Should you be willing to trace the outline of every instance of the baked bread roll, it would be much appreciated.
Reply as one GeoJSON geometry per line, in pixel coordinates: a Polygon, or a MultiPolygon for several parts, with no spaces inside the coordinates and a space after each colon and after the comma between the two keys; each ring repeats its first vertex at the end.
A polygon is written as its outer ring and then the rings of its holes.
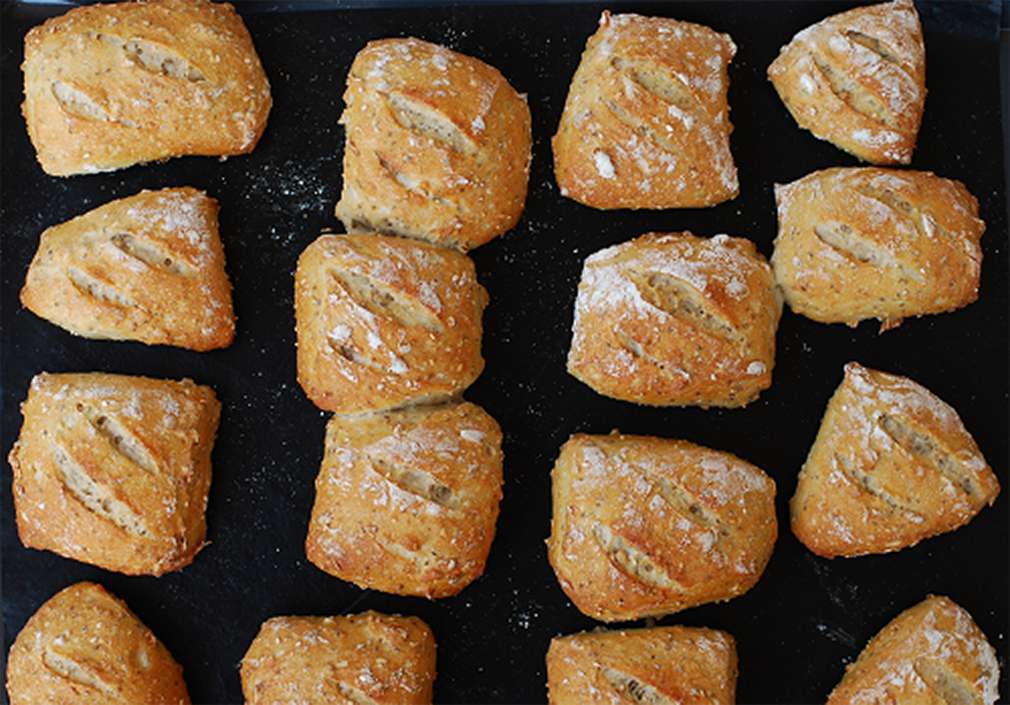
{"type": "Polygon", "coordinates": [[[735,705],[737,662],[735,643],[730,634],[710,629],[673,626],[617,631],[603,631],[553,638],[547,656],[549,705],[611,705],[617,703],[639,703],[646,705],[735,705]]]}
{"type": "Polygon", "coordinates": [[[222,244],[218,232],[218,201],[191,187],[142,192],[130,197],[118,199],[43,232],[38,249],[29,268],[21,295],[22,304],[35,314],[77,335],[97,339],[133,340],[151,344],[164,344],[201,351],[230,346],[234,337],[235,321],[222,244]]]}
{"type": "Polygon", "coordinates": [[[572,82],[557,132],[552,141],[555,175],[561,194],[590,207],[602,209],[679,208],[711,206],[736,197],[739,190],[729,139],[732,128],[728,113],[728,66],[737,49],[729,36],[700,25],[663,18],[624,14],[613,15],[604,11],[597,32],[590,37],[572,82]]]}
{"type": "Polygon", "coordinates": [[[7,690],[11,705],[94,705],[101,703],[132,705],[189,705],[190,701],[180,666],[155,636],[121,601],[97,584],[82,582],[66,588],[52,597],[29,619],[11,647],[7,667],[7,690]]]}
{"type": "Polygon", "coordinates": [[[998,699],[999,666],[996,653],[967,611],[946,597],[930,596],[924,601],[900,614],[870,641],[857,660],[846,667],[845,676],[828,697],[828,705],[862,705],[870,703],[898,703],[904,705],[993,705],[998,699]]]}
{"type": "Polygon", "coordinates": [[[366,612],[358,615],[330,617],[275,617],[265,622],[244,657],[241,666],[242,687],[246,705],[304,705],[308,703],[337,703],[379,705],[430,705],[435,677],[436,645],[431,629],[421,619],[366,612]]]}
{"type": "Polygon", "coordinates": [[[817,436],[799,476],[796,492],[791,501],[792,532],[813,552],[826,557],[849,556],[891,552],[912,546],[924,539],[959,528],[975,517],[984,506],[993,504],[1000,490],[999,483],[954,409],[912,380],[848,363],[843,380],[829,402],[817,436]]]}
{"type": "Polygon", "coordinates": [[[41,166],[46,173],[61,176],[114,170],[145,162],[186,155],[227,156],[252,152],[264,128],[271,105],[270,88],[246,27],[232,5],[201,0],[152,0],[78,7],[31,30],[25,39],[23,114],[41,166]]]}
{"type": "Polygon", "coordinates": [[[830,17],[798,33],[768,68],[768,76],[783,102],[799,126],[864,161],[876,164],[909,164],[914,150],[925,102],[925,50],[922,31],[913,0],[897,1],[853,9],[830,17]]]}
{"type": "Polygon", "coordinates": [[[20,435],[8,457],[13,470],[13,493],[19,537],[26,547],[51,551],[62,556],[130,575],[158,575],[186,567],[205,544],[205,512],[211,475],[211,455],[221,407],[212,389],[187,380],[173,381],[99,373],[41,374],[35,376],[21,409],[24,419],[20,435]]]}
{"type": "Polygon", "coordinates": [[[834,168],[812,173],[790,184],[775,187],[779,224],[779,232],[771,260],[776,279],[793,311],[821,322],[854,325],[870,317],[882,320],[881,331],[898,326],[904,317],[952,311],[977,299],[982,256],[980,241],[986,225],[979,218],[978,202],[961,183],[924,172],[870,168],[834,168]]]}
{"type": "Polygon", "coordinates": [[[574,434],[562,447],[552,473],[553,501],[552,531],[548,543],[549,559],[565,593],[582,613],[602,621],[619,621],[669,614],[703,603],[728,600],[749,590],[758,581],[772,553],[777,534],[774,481],[757,468],[732,455],[682,441],[615,434],[604,436],[574,434]]]}
{"type": "Polygon", "coordinates": [[[465,251],[485,243],[515,226],[524,206],[531,156],[531,119],[525,96],[517,93],[498,70],[476,59],[412,37],[371,41],[357,55],[351,67],[344,96],[346,108],[340,120],[346,131],[342,195],[335,212],[349,232],[381,232],[419,238],[465,251]]]}
{"type": "Polygon", "coordinates": [[[326,572],[366,589],[433,598],[454,595],[482,574],[494,535],[502,491],[502,435],[497,423],[478,406],[466,402],[437,406],[416,407],[379,414],[332,417],[327,426],[324,458],[316,483],[316,495],[305,548],[310,561],[326,572]]]}
{"type": "Polygon", "coordinates": [[[478,283],[473,262],[463,254],[421,242],[381,235],[323,235],[310,245],[299,257],[295,280],[298,380],[309,398],[322,409],[342,413],[382,410],[413,404],[439,402],[462,393],[479,375],[485,366],[481,355],[482,315],[488,299],[486,290],[478,283]]]}
{"type": "Polygon", "coordinates": [[[572,341],[567,363],[568,372],[599,393],[609,397],[654,406],[742,407],[771,385],[776,332],[782,306],[770,268],[751,241],[722,235],[703,239],[686,232],[669,234],[651,233],[595,253],[586,259],[575,305],[572,341]]]}

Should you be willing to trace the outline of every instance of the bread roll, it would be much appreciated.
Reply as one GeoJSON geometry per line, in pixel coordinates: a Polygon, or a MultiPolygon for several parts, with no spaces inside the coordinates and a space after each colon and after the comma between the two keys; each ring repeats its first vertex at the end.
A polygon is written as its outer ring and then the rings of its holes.
{"type": "Polygon", "coordinates": [[[502,435],[496,422],[479,407],[467,402],[440,406],[414,407],[400,411],[354,416],[333,416],[327,426],[326,443],[306,545],[308,559],[324,571],[365,588],[432,598],[454,595],[482,574],[494,535],[502,491],[502,435]]]}
{"type": "Polygon", "coordinates": [[[205,545],[205,512],[211,475],[211,454],[221,407],[212,389],[184,380],[180,382],[100,373],[41,374],[34,378],[22,410],[24,420],[19,438],[10,452],[16,518],[20,540],[29,548],[52,551],[65,557],[130,575],[159,575],[185,567],[205,545]]]}
{"type": "Polygon", "coordinates": [[[322,409],[342,413],[383,410],[412,404],[441,402],[459,394],[477,378],[485,365],[481,356],[482,312],[488,301],[486,290],[478,283],[473,262],[463,254],[421,242],[381,235],[322,235],[303,252],[298,261],[295,284],[298,380],[310,399],[322,409]]]}
{"type": "Polygon", "coordinates": [[[81,582],[64,589],[44,603],[25,625],[11,647],[7,667],[7,691],[12,705],[189,705],[190,701],[180,666],[154,635],[121,601],[97,584],[81,582]]]}
{"type": "Polygon", "coordinates": [[[431,629],[421,619],[366,612],[358,615],[330,617],[275,617],[265,622],[242,660],[241,679],[246,705],[298,705],[332,703],[355,705],[430,705],[435,677],[436,645],[431,629]]]}
{"type": "Polygon", "coordinates": [[[184,187],[141,192],[133,196],[115,200],[64,223],[48,228],[42,235],[21,293],[21,302],[35,314],[67,330],[83,337],[170,345],[201,351],[230,346],[234,338],[235,322],[222,244],[218,232],[218,203],[194,188],[184,187]]]}
{"type": "Polygon", "coordinates": [[[732,130],[727,99],[728,66],[737,49],[730,37],[704,26],[665,18],[624,14],[612,15],[604,10],[598,31],[590,37],[571,84],[558,130],[552,141],[555,175],[561,193],[585,205],[600,209],[681,208],[711,206],[736,197],[739,190],[729,139],[732,130]]]}
{"type": "Polygon", "coordinates": [[[604,396],[656,406],[742,407],[771,385],[776,332],[782,306],[769,266],[749,240],[721,235],[706,239],[686,233],[651,233],[591,255],[585,263],[575,305],[572,341],[567,364],[568,372],[604,396]]]}
{"type": "Polygon", "coordinates": [[[864,161],[876,164],[909,164],[914,149],[925,103],[925,52],[922,31],[913,0],[897,1],[853,9],[830,17],[798,33],[768,68],[768,76],[782,100],[800,127],[864,161]]]}
{"type": "Polygon", "coordinates": [[[574,435],[562,447],[553,471],[553,508],[552,531],[548,543],[549,558],[564,592],[581,612],[600,621],[617,621],[669,614],[703,603],[728,600],[747,591],[758,581],[772,553],[777,533],[774,502],[775,484],[764,472],[732,455],[682,441],[614,434],[608,436],[574,435]]]}
{"type": "Polygon", "coordinates": [[[978,202],[961,183],[924,172],[870,168],[836,168],[815,172],[785,186],[776,186],[779,232],[771,261],[778,281],[792,310],[817,321],[855,325],[868,318],[880,318],[882,331],[898,326],[904,317],[952,311],[977,299],[982,256],[980,241],[986,225],[979,218],[978,202]]]}
{"type": "Polygon", "coordinates": [[[519,95],[496,69],[476,59],[412,37],[371,41],[356,56],[349,73],[344,98],[346,108],[340,120],[346,131],[342,196],[335,210],[348,232],[383,232],[428,240],[465,251],[485,243],[514,227],[522,211],[526,196],[531,150],[531,118],[525,95],[519,95]]]}
{"type": "Polygon", "coordinates": [[[547,656],[549,705],[612,705],[618,703],[639,703],[646,705],[734,705],[737,665],[735,643],[732,637],[724,632],[709,629],[673,626],[619,631],[601,631],[553,638],[547,656]]]}
{"type": "Polygon", "coordinates": [[[899,703],[903,705],[993,705],[998,699],[999,666],[995,651],[967,612],[947,597],[930,596],[924,601],[900,614],[870,641],[857,660],[846,668],[845,676],[828,697],[828,705],[861,705],[869,703],[899,703]]]}
{"type": "Polygon", "coordinates": [[[247,29],[231,4],[200,0],[152,0],[78,7],[31,30],[25,39],[23,114],[40,163],[45,173],[60,176],[116,170],[139,163],[186,155],[227,156],[251,152],[262,134],[271,105],[270,88],[247,29]]]}
{"type": "Polygon", "coordinates": [[[792,531],[812,551],[825,557],[850,556],[896,551],[917,544],[920,540],[959,528],[973,519],[984,506],[993,504],[1000,490],[999,483],[954,409],[912,380],[848,363],[843,381],[829,402],[816,439],[799,476],[796,492],[791,501],[792,531]]]}

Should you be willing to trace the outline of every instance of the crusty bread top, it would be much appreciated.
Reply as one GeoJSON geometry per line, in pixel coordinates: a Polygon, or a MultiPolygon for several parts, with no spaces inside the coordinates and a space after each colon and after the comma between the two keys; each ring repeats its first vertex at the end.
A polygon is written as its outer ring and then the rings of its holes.
{"type": "Polygon", "coordinates": [[[815,135],[868,162],[880,164],[909,163],[914,149],[925,102],[925,50],[920,23],[913,0],[897,1],[853,9],[830,17],[798,33],[769,67],[767,74],[797,122],[815,135]]]}
{"type": "Polygon", "coordinates": [[[517,93],[498,70],[479,60],[415,38],[372,40],[357,54],[349,72],[344,99],[347,107],[340,120],[346,129],[343,192],[336,211],[349,232],[385,232],[423,239],[464,250],[478,246],[514,227],[525,202],[531,150],[531,119],[525,96],[517,93]]]}
{"type": "Polygon", "coordinates": [[[263,131],[271,105],[269,84],[244,23],[231,4],[194,0],[150,0],[78,7],[31,30],[25,38],[25,101],[22,109],[41,165],[48,174],[65,175],[112,170],[147,161],[188,154],[227,155],[251,152],[263,131]]]}
{"type": "Polygon", "coordinates": [[[713,205],[738,195],[737,173],[729,147],[728,66],[737,49],[729,36],[701,25],[664,18],[625,14],[602,13],[599,30],[590,37],[573,80],[556,136],[553,140],[556,177],[562,194],[596,208],[668,208],[713,205]]]}
{"type": "Polygon", "coordinates": [[[865,705],[871,703],[898,703],[904,705],[993,705],[997,700],[1000,668],[995,651],[968,612],[947,597],[931,596],[919,604],[902,612],[872,639],[853,664],[848,666],[844,677],[828,698],[827,705],[865,705]]]}
{"type": "Polygon", "coordinates": [[[244,657],[241,666],[243,692],[248,705],[297,705],[331,703],[354,705],[430,705],[435,674],[435,640],[430,628],[419,618],[386,615],[370,611],[356,615],[328,617],[276,617],[265,621],[244,657]]]}
{"type": "Polygon", "coordinates": [[[868,369],[854,362],[845,366],[845,378],[832,397],[814,445],[800,475],[796,494],[792,501],[792,525],[795,533],[810,549],[825,556],[850,556],[891,551],[910,546],[922,539],[961,526],[994,501],[1000,490],[998,481],[954,409],[919,384],[907,378],[868,369]]]}
{"type": "Polygon", "coordinates": [[[22,629],[11,649],[7,670],[7,688],[11,705],[188,705],[190,701],[180,667],[154,635],[121,601],[97,584],[81,582],[64,589],[43,604],[22,629]]]}

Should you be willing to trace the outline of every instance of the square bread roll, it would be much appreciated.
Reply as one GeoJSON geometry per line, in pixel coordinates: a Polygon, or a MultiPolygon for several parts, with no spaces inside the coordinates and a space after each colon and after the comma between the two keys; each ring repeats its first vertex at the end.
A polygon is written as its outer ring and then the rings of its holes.
{"type": "Polygon", "coordinates": [[[89,338],[138,341],[148,344],[162,344],[202,351],[230,346],[234,338],[235,322],[223,248],[218,231],[218,201],[195,189],[184,187],[141,192],[109,203],[43,232],[20,295],[23,305],[37,315],[74,334],[89,338]]]}
{"type": "Polygon", "coordinates": [[[24,419],[20,435],[8,457],[14,473],[13,492],[19,537],[26,547],[51,551],[62,556],[130,575],[159,575],[185,567],[205,545],[205,512],[211,476],[211,455],[221,407],[212,389],[187,380],[173,381],[99,373],[41,374],[35,377],[21,409],[24,419]]]}
{"type": "Polygon", "coordinates": [[[829,402],[817,436],[799,476],[796,492],[791,501],[792,532],[813,552],[826,557],[849,556],[891,552],[912,546],[924,539],[959,528],[973,519],[985,506],[993,504],[1001,489],[998,481],[954,409],[920,385],[907,378],[868,369],[854,362],[845,366],[844,379],[829,402]]]}
{"type": "Polygon", "coordinates": [[[550,562],[567,597],[587,616],[607,622],[666,615],[704,603],[729,600],[756,585],[772,553],[777,534],[774,481],[756,467],[728,453],[708,449],[685,441],[615,434],[604,436],[574,434],[562,447],[552,473],[553,514],[548,549],[550,562]]]}
{"type": "Polygon", "coordinates": [[[847,666],[843,679],[830,694],[826,705],[862,705],[870,703],[898,703],[906,705],[992,705],[998,701],[999,667],[996,652],[967,611],[945,596],[931,596],[919,604],[901,613],[871,640],[855,662],[847,666]]]}
{"type": "Polygon", "coordinates": [[[97,705],[101,704],[160,705],[189,705],[190,701],[181,667],[150,630],[118,599],[98,584],[82,582],[66,588],[45,602],[28,621],[13,643],[7,665],[7,690],[11,705],[97,705]]]}
{"type": "Polygon", "coordinates": [[[730,146],[728,91],[728,66],[737,49],[730,37],[701,25],[664,18],[624,14],[612,15],[604,10],[596,33],[589,38],[571,85],[556,135],[552,140],[555,176],[562,195],[598,209],[655,209],[711,206],[736,197],[740,191],[730,146]]]}
{"type": "Polygon", "coordinates": [[[986,224],[980,219],[978,202],[961,183],[927,172],[866,167],[825,169],[808,175],[792,183],[775,187],[779,228],[771,263],[786,300],[794,311],[819,322],[855,324],[872,317],[882,320],[881,332],[900,325],[904,317],[945,312],[965,306],[977,300],[982,258],[980,242],[986,224]]]}
{"type": "Polygon", "coordinates": [[[428,705],[432,703],[436,664],[436,643],[429,626],[416,617],[391,616],[370,611],[350,616],[322,617],[274,617],[265,622],[242,660],[241,679],[246,705],[304,705],[310,703],[342,703],[366,705],[428,705]]]}
{"type": "Polygon", "coordinates": [[[864,161],[876,164],[909,164],[914,150],[925,104],[925,50],[922,30],[913,0],[897,1],[853,9],[830,17],[798,33],[768,68],[768,76],[783,102],[799,126],[864,161]]]}
{"type": "Polygon", "coordinates": [[[481,355],[482,315],[489,296],[477,280],[473,262],[461,253],[422,242],[382,235],[326,235],[320,237],[300,255],[295,278],[295,302],[298,380],[309,398],[321,409],[342,413],[383,410],[412,404],[442,402],[461,393],[479,376],[485,363],[481,355]]]}
{"type": "Polygon", "coordinates": [[[775,338],[782,305],[770,268],[750,240],[720,235],[706,239],[686,233],[651,233],[595,253],[586,259],[575,305],[572,340],[567,363],[569,373],[599,393],[609,397],[654,406],[744,407],[771,385],[775,351],[775,338]]]}
{"type": "Polygon", "coordinates": [[[116,170],[140,163],[186,155],[226,156],[251,152],[262,134],[271,106],[270,87],[245,25],[231,4],[194,0],[152,0],[78,7],[31,30],[25,39],[23,115],[40,164],[46,173],[60,176],[116,170]]]}
{"type": "Polygon", "coordinates": [[[478,406],[466,402],[437,406],[413,407],[404,410],[378,414],[332,417],[327,426],[324,458],[316,483],[316,493],[305,548],[310,561],[326,572],[362,587],[398,594],[438,598],[456,594],[482,574],[494,535],[502,491],[502,435],[497,423],[478,406]]]}
{"type": "Polygon", "coordinates": [[[645,705],[735,705],[737,658],[734,639],[727,633],[710,629],[674,626],[617,631],[597,631],[552,639],[547,656],[549,705],[612,705],[616,703],[638,703],[645,705]]]}
{"type": "Polygon", "coordinates": [[[344,97],[346,108],[340,120],[346,131],[342,195],[335,212],[349,232],[381,232],[423,239],[465,251],[485,243],[511,229],[519,219],[526,198],[531,152],[531,119],[525,96],[517,93],[498,70],[476,59],[412,37],[371,41],[357,54],[349,72],[344,97]]]}

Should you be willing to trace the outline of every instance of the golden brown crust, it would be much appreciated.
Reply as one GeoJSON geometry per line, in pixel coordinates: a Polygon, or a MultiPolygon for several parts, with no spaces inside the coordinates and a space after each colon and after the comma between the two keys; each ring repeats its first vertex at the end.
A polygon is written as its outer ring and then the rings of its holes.
{"type": "Polygon", "coordinates": [[[899,325],[903,317],[952,311],[977,299],[982,257],[980,241],[986,225],[978,216],[978,202],[961,183],[924,172],[866,167],[823,169],[787,185],[775,187],[780,229],[771,261],[777,280],[792,310],[820,322],[855,324],[867,318],[880,318],[883,331],[899,325]]]}
{"type": "Polygon", "coordinates": [[[600,29],[590,37],[572,82],[557,133],[552,140],[555,176],[562,194],[586,205],[602,209],[633,208],[679,208],[711,206],[736,197],[740,189],[729,143],[728,66],[737,49],[729,36],[700,25],[663,18],[624,14],[613,15],[605,11],[600,18],[600,29]]]}
{"type": "Polygon", "coordinates": [[[598,620],[614,621],[669,614],[707,602],[728,600],[747,591],[758,581],[772,553],[777,532],[774,502],[775,484],[764,472],[732,455],[677,440],[622,435],[596,436],[576,434],[563,446],[553,471],[553,530],[548,541],[549,558],[563,590],[580,611],[598,620]]]}
{"type": "Polygon", "coordinates": [[[781,313],[781,303],[770,268],[751,241],[722,235],[704,239],[688,233],[651,233],[596,253],[586,259],[576,301],[568,372],[602,395],[643,404],[662,406],[688,405],[734,407],[746,405],[771,384],[777,326],[781,313]]]}
{"type": "Polygon", "coordinates": [[[195,0],[153,0],[79,7],[30,30],[25,39],[25,99],[22,109],[40,165],[49,174],[62,176],[119,169],[138,163],[186,155],[234,155],[252,152],[264,128],[271,105],[269,84],[244,23],[230,4],[195,0]]]}
{"type": "Polygon", "coordinates": [[[501,432],[496,422],[479,407],[467,402],[430,407],[415,407],[400,411],[348,417],[334,416],[327,425],[325,454],[316,485],[317,493],[306,541],[307,558],[324,571],[365,588],[432,598],[454,595],[482,574],[495,532],[502,481],[501,432]]]}
{"type": "Polygon", "coordinates": [[[925,50],[921,27],[913,0],[896,0],[892,2],[853,9],[830,17],[798,33],[768,68],[768,77],[795,120],[802,128],[865,161],[876,164],[909,164],[914,149],[925,103],[925,50]]]}
{"type": "Polygon", "coordinates": [[[335,705],[431,705],[436,664],[436,644],[430,628],[420,619],[366,612],[358,615],[329,617],[275,617],[265,622],[243,658],[241,669],[242,688],[247,705],[302,705],[306,703],[325,703],[335,705]]]}
{"type": "Polygon", "coordinates": [[[343,190],[336,211],[348,232],[384,232],[423,239],[465,251],[476,247],[511,229],[521,215],[526,196],[531,149],[531,119],[525,96],[519,95],[496,69],[478,60],[416,38],[374,40],[358,53],[348,75],[345,96],[346,109],[340,121],[346,128],[343,190]]]}
{"type": "Polygon", "coordinates": [[[13,492],[19,536],[24,546],[53,552],[66,557],[131,575],[158,575],[187,566],[204,544],[207,495],[211,477],[211,454],[221,407],[212,389],[184,380],[180,382],[100,373],[42,374],[35,376],[22,410],[24,420],[21,433],[8,458],[13,470],[13,492]]]}
{"type": "Polygon", "coordinates": [[[413,404],[443,401],[460,393],[476,379],[485,365],[481,356],[482,312],[488,301],[486,290],[477,282],[473,261],[460,253],[415,240],[374,235],[321,235],[299,257],[295,286],[298,380],[308,396],[319,408],[340,413],[383,410],[413,404]]]}
{"type": "Polygon", "coordinates": [[[51,598],[29,619],[11,647],[7,669],[7,689],[11,705],[94,705],[99,702],[114,705],[189,705],[190,701],[180,667],[168,651],[126,605],[97,584],[81,582],[64,589],[51,598]]]}
{"type": "Polygon", "coordinates": [[[847,666],[845,676],[828,697],[828,705],[863,705],[869,703],[900,703],[904,705],[993,705],[998,699],[999,666],[995,651],[967,612],[947,597],[931,596],[919,604],[902,612],[872,639],[853,664],[847,666]]]}
{"type": "Polygon", "coordinates": [[[552,639],[547,656],[549,705],[615,705],[621,703],[638,703],[646,705],[734,705],[737,665],[735,642],[728,633],[709,629],[673,626],[630,630],[584,633],[552,639]]]}
{"type": "Polygon", "coordinates": [[[218,203],[200,190],[184,187],[141,192],[106,204],[44,232],[21,292],[21,302],[33,313],[77,335],[90,338],[139,341],[149,344],[165,344],[201,351],[226,347],[234,340],[235,322],[222,244],[218,232],[218,203]]]}
{"type": "Polygon", "coordinates": [[[850,556],[896,551],[933,536],[959,528],[973,519],[984,506],[993,504],[1000,490],[999,483],[954,409],[912,380],[848,363],[844,379],[829,402],[817,436],[799,476],[796,493],[791,501],[792,531],[812,551],[825,557],[850,556]]]}

